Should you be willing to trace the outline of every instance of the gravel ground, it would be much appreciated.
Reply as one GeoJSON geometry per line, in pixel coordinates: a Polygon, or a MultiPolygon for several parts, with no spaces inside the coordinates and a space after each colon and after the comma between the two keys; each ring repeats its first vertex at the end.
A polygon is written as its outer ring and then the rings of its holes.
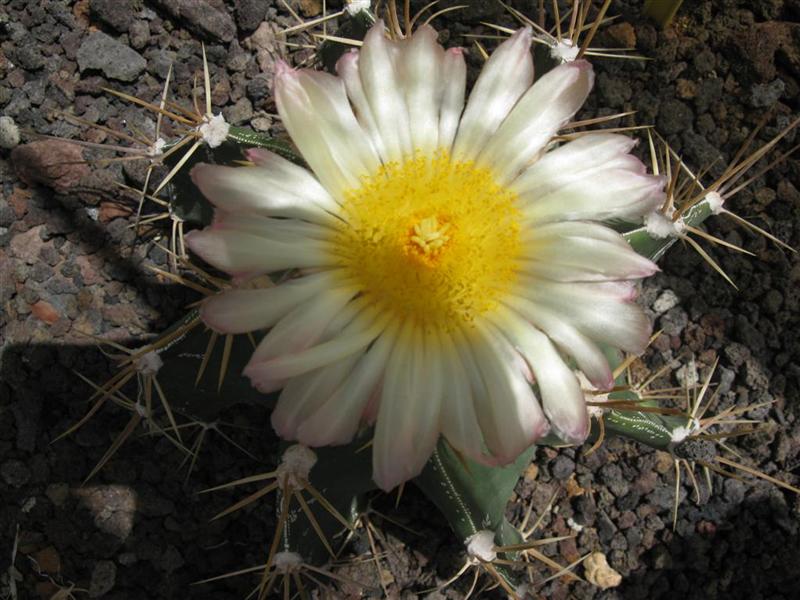
{"type": "MultiPolygon", "coordinates": [[[[208,519],[241,496],[226,493],[197,496],[197,490],[263,470],[274,461],[274,446],[251,427],[267,427],[267,414],[257,407],[237,407],[224,414],[234,440],[262,461],[252,459],[210,431],[193,474],[184,486],[180,455],[164,439],[137,437],[125,445],[94,480],[81,485],[130,415],[106,408],[74,436],[51,443],[83,414],[91,389],[75,372],[100,383],[112,374],[112,364],[86,334],[135,347],[176,320],[196,296],[155,276],[147,267],[167,268],[167,255],[154,244],[134,240],[130,207],[117,205],[116,183],[141,184],[143,169],[127,162],[101,168],[79,164],[80,148],[50,141],[0,153],[0,502],[0,573],[17,574],[17,599],[58,598],[59,586],[77,596],[118,600],[183,598],[225,600],[245,597],[254,583],[246,577],[192,587],[199,579],[261,563],[273,524],[271,503],[210,524],[208,519]]],[[[295,23],[282,5],[271,0],[42,0],[0,0],[0,109],[19,127],[23,144],[35,140],[33,132],[100,143],[112,141],[108,134],[62,120],[61,111],[110,128],[153,132],[152,116],[102,92],[108,86],[148,100],[158,99],[170,66],[174,67],[173,97],[191,99],[194,76],[202,71],[201,41],[205,42],[213,77],[212,99],[230,122],[275,132],[270,69],[284,51],[275,42],[275,32],[295,23]]],[[[543,547],[544,553],[565,564],[590,551],[601,551],[623,578],[619,587],[603,591],[585,583],[551,582],[536,593],[551,598],[658,598],[678,593],[687,598],[796,598],[800,583],[800,501],[768,483],[713,477],[713,493],[696,502],[684,481],[676,531],[671,526],[675,479],[671,456],[612,439],[600,451],[540,449],[508,509],[517,524],[529,505],[542,515],[555,489],[561,492],[542,520],[541,538],[578,532],[576,538],[543,547]]],[[[615,1],[610,12],[621,17],[596,38],[604,46],[633,45],[651,61],[596,60],[597,86],[586,115],[636,110],[636,123],[653,123],[690,165],[717,175],[766,112],[773,117],[758,138],[765,142],[798,113],[800,74],[800,0],[699,0],[688,2],[671,28],[661,32],[640,16],[637,1],[615,1]]],[[[704,245],[740,288],[733,290],[689,247],[676,246],[662,262],[663,272],[644,283],[641,300],[663,333],[645,357],[650,370],[674,362],[673,385],[688,381],[720,362],[714,377],[722,407],[775,401],[756,415],[774,427],[737,442],[744,461],[795,483],[800,479],[800,311],[800,260],[721,216],[710,221],[708,231],[757,255],[746,257],[704,245]]],[[[469,576],[441,593],[420,593],[445,581],[462,565],[462,547],[423,496],[411,487],[395,511],[392,498],[376,497],[375,509],[391,513],[416,534],[375,517],[392,550],[384,562],[390,597],[464,598],[469,576]]],[[[789,159],[737,197],[731,207],[796,248],[800,243],[800,162],[789,159]]],[[[479,21],[511,22],[494,3],[477,2],[437,23],[447,44],[469,44],[462,34],[483,30],[479,21]]],[[[361,564],[342,569],[377,588],[373,565],[361,564]]],[[[0,121],[0,147],[15,145],[7,119],[0,121]]],[[[355,556],[369,548],[362,530],[349,551],[355,556]]],[[[301,0],[297,10],[314,17],[318,2],[301,0]]],[[[533,1],[511,3],[531,15],[533,1]]],[[[309,55],[301,49],[290,56],[296,63],[309,55]]],[[[536,567],[539,580],[549,571],[536,567]]]]}

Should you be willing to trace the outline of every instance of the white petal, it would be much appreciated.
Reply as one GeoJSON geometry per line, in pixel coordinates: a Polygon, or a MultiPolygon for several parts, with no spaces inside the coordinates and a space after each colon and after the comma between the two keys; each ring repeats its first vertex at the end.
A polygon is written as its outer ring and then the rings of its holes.
{"type": "Polygon", "coordinates": [[[373,479],[381,489],[388,491],[419,474],[433,451],[438,438],[442,387],[441,374],[434,372],[433,365],[438,363],[439,346],[430,335],[426,336],[420,327],[409,323],[405,325],[387,365],[373,443],[373,479]]]}
{"type": "Polygon", "coordinates": [[[366,35],[359,56],[358,68],[364,92],[381,135],[388,159],[392,161],[399,160],[413,151],[410,134],[408,109],[402,93],[400,78],[395,67],[394,51],[391,47],[392,43],[385,38],[383,21],[379,19],[366,35]]]}
{"type": "Polygon", "coordinates": [[[607,358],[594,342],[572,325],[567,318],[554,311],[538,306],[523,298],[517,296],[509,295],[504,300],[505,304],[547,335],[559,348],[562,352],[573,357],[581,370],[598,390],[606,390],[613,387],[613,379],[607,358]]]}
{"type": "Polygon", "coordinates": [[[330,214],[337,211],[337,204],[310,173],[271,153],[267,153],[271,157],[259,166],[248,168],[201,164],[191,170],[191,178],[204,195],[217,207],[227,212],[241,211],[273,216],[297,218],[323,224],[329,223],[335,218],[330,214]]]}
{"type": "Polygon", "coordinates": [[[445,333],[442,338],[442,367],[446,384],[442,401],[441,427],[443,435],[454,448],[476,461],[484,463],[492,461],[485,454],[482,434],[475,409],[472,388],[468,374],[450,336],[445,333]]]}
{"type": "Polygon", "coordinates": [[[577,283],[564,284],[541,280],[529,286],[521,286],[520,293],[537,305],[546,307],[565,316],[572,325],[594,340],[637,354],[643,352],[652,332],[650,321],[636,304],[623,301],[609,294],[607,290],[595,284],[577,283]]]}
{"type": "Polygon", "coordinates": [[[409,122],[411,141],[414,149],[428,153],[439,144],[438,133],[439,107],[441,100],[444,54],[442,47],[437,42],[437,33],[430,25],[424,25],[419,27],[403,48],[400,55],[400,67],[405,93],[405,99],[409,114],[413,117],[409,122]]]}
{"type": "Polygon", "coordinates": [[[442,71],[442,76],[444,88],[442,92],[442,99],[439,118],[439,146],[450,151],[454,141],[465,102],[466,78],[466,65],[462,48],[450,48],[445,53],[442,71]]]}
{"type": "Polygon", "coordinates": [[[530,48],[532,35],[529,27],[518,31],[496,49],[486,62],[470,94],[455,140],[453,155],[458,160],[474,160],[523,94],[530,86],[533,80],[533,64],[530,48]]]}
{"type": "Polygon", "coordinates": [[[336,259],[330,254],[327,243],[300,238],[290,243],[271,240],[262,236],[243,233],[234,230],[208,228],[201,231],[192,231],[185,236],[186,244],[191,250],[213,266],[231,274],[263,274],[279,270],[320,267],[332,264],[336,259]]]}
{"type": "Polygon", "coordinates": [[[561,127],[572,117],[583,104],[593,84],[594,74],[590,64],[582,59],[553,68],[538,80],[519,101],[482,151],[478,161],[493,168],[499,184],[507,184],[517,176],[527,163],[535,159],[561,127]]]}
{"type": "Polygon", "coordinates": [[[522,172],[518,178],[514,180],[511,186],[513,190],[519,194],[527,194],[534,199],[597,171],[605,169],[618,168],[640,173],[645,173],[646,167],[638,159],[627,153],[636,145],[636,140],[621,134],[593,133],[587,134],[547,152],[532,165],[522,172]]]}
{"type": "Polygon", "coordinates": [[[524,357],[533,371],[539,390],[545,414],[560,437],[567,442],[579,444],[585,440],[589,430],[589,422],[583,392],[576,376],[567,366],[546,335],[536,329],[512,311],[502,308],[495,315],[495,324],[524,357]]]}
{"type": "Polygon", "coordinates": [[[261,215],[237,212],[231,213],[222,213],[218,212],[212,224],[212,230],[226,230],[263,237],[276,242],[291,244],[296,243],[304,244],[315,241],[327,241],[336,233],[331,228],[321,225],[297,219],[278,218],[268,217],[261,215]]]}
{"type": "Polygon", "coordinates": [[[338,335],[330,340],[307,348],[298,352],[294,352],[259,361],[253,359],[244,370],[244,375],[249,376],[257,388],[260,382],[272,382],[288,379],[340,360],[355,353],[369,345],[379,335],[386,325],[386,319],[376,319],[371,315],[360,315],[338,335]]]}
{"type": "Polygon", "coordinates": [[[382,162],[389,162],[388,154],[376,120],[366,96],[359,72],[358,60],[359,52],[354,49],[344,54],[336,63],[336,72],[344,82],[348,96],[353,106],[356,117],[364,130],[368,135],[382,162]]]}
{"type": "Polygon", "coordinates": [[[486,387],[487,396],[475,398],[475,407],[485,442],[493,456],[502,464],[512,462],[527,448],[547,432],[548,424],[530,386],[522,374],[521,359],[505,339],[486,323],[476,323],[475,328],[470,331],[467,341],[470,353],[474,356],[474,362],[486,387]]]}
{"type": "Polygon", "coordinates": [[[282,64],[276,69],[275,98],[280,116],[292,139],[322,184],[338,200],[342,200],[344,190],[360,187],[360,177],[374,172],[380,161],[368,137],[356,119],[348,100],[343,81],[329,74],[307,70],[294,71],[282,64]]]}
{"type": "Polygon", "coordinates": [[[390,327],[376,339],[374,343],[360,359],[348,377],[336,391],[320,408],[301,423],[297,431],[298,440],[303,444],[314,446],[346,444],[351,441],[357,431],[368,402],[380,383],[385,371],[387,362],[396,340],[397,328],[390,327]]]}
{"type": "Polygon", "coordinates": [[[261,341],[251,357],[250,364],[257,363],[286,354],[292,354],[307,349],[323,338],[327,328],[333,319],[341,313],[356,293],[357,289],[340,285],[338,287],[322,291],[305,302],[296,306],[284,318],[279,321],[261,341]]]}
{"type": "Polygon", "coordinates": [[[526,243],[524,257],[520,266],[520,270],[531,275],[555,281],[597,281],[641,278],[649,276],[658,271],[658,267],[652,262],[638,254],[623,240],[598,239],[594,237],[563,236],[553,240],[542,239],[526,243]]]}
{"type": "Polygon", "coordinates": [[[584,219],[600,221],[617,218],[632,219],[651,212],[664,202],[664,178],[660,176],[653,176],[622,169],[601,170],[544,193],[527,192],[519,195],[524,204],[523,211],[527,219],[533,223],[584,219]]]}
{"type": "Polygon", "coordinates": [[[297,439],[298,425],[327,401],[352,369],[359,356],[351,356],[344,359],[303,375],[289,380],[281,393],[275,408],[271,415],[271,422],[274,429],[279,436],[285,439],[297,439]]]}
{"type": "Polygon", "coordinates": [[[200,315],[204,322],[215,331],[223,333],[243,333],[271,327],[294,308],[327,289],[333,285],[334,275],[324,272],[301,277],[266,289],[238,289],[226,291],[206,299],[201,306],[200,315]]]}

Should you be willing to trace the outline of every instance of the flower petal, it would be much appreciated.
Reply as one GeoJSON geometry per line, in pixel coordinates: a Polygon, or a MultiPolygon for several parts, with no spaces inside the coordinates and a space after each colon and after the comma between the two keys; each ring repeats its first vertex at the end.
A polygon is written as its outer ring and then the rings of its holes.
{"type": "Polygon", "coordinates": [[[229,290],[208,298],[201,304],[200,315],[204,322],[215,331],[222,333],[243,333],[267,328],[272,326],[297,306],[327,290],[332,286],[334,278],[331,274],[324,272],[301,277],[266,289],[241,289],[229,290]]]}
{"type": "Polygon", "coordinates": [[[581,370],[595,387],[600,390],[606,390],[613,387],[613,377],[607,358],[594,342],[570,323],[568,319],[557,312],[534,304],[527,300],[518,296],[510,295],[503,300],[506,305],[547,335],[559,348],[562,352],[573,357],[581,370]]]}
{"type": "Polygon", "coordinates": [[[320,408],[301,423],[297,431],[297,438],[301,443],[311,446],[334,445],[349,443],[356,433],[369,400],[379,385],[384,374],[389,356],[396,342],[397,328],[391,326],[379,336],[365,354],[363,354],[348,377],[335,392],[320,408]]]}
{"type": "Polygon", "coordinates": [[[596,224],[586,224],[580,223],[568,234],[567,228],[561,227],[543,231],[540,237],[529,237],[526,243],[520,270],[533,276],[564,282],[617,280],[647,277],[658,271],[658,267],[652,262],[638,254],[617,234],[607,228],[602,238],[598,235],[602,227],[596,224]],[[587,235],[579,235],[585,231],[587,235]]]}
{"type": "Polygon", "coordinates": [[[542,333],[512,311],[506,309],[502,309],[495,314],[494,320],[497,326],[527,361],[535,377],[539,390],[545,414],[561,439],[570,443],[581,444],[589,433],[589,421],[582,389],[577,377],[567,366],[546,335],[542,333]]]}
{"type": "Polygon", "coordinates": [[[441,102],[442,80],[444,61],[444,51],[437,41],[437,33],[430,25],[421,25],[400,52],[400,70],[402,77],[406,103],[409,115],[414,115],[409,121],[411,140],[414,149],[428,153],[439,144],[438,134],[439,108],[441,102]]]}
{"type": "Polygon", "coordinates": [[[234,275],[243,273],[260,274],[286,269],[319,267],[331,264],[334,259],[330,254],[325,243],[301,238],[292,242],[280,242],[263,237],[228,229],[208,229],[189,232],[185,237],[186,245],[196,254],[215,267],[234,275]]]}
{"type": "Polygon", "coordinates": [[[253,354],[249,364],[257,363],[277,357],[284,354],[292,354],[309,348],[323,338],[330,324],[336,316],[342,313],[357,291],[356,288],[339,285],[331,289],[327,289],[298,305],[274,326],[258,345],[253,354]]]}
{"type": "Polygon", "coordinates": [[[202,164],[192,169],[190,177],[204,195],[217,207],[227,212],[242,211],[271,216],[296,218],[322,224],[329,224],[335,218],[330,214],[336,212],[338,207],[332,198],[309,172],[274,154],[265,152],[258,155],[262,160],[259,166],[247,168],[202,164]]]}
{"type": "Polygon", "coordinates": [[[303,376],[290,379],[285,386],[271,415],[271,422],[274,429],[279,436],[285,439],[297,439],[298,425],[327,401],[353,368],[358,356],[354,355],[325,366],[303,376]]]}
{"type": "Polygon", "coordinates": [[[482,434],[475,409],[472,387],[464,365],[449,334],[442,334],[442,366],[444,379],[447,383],[444,389],[442,403],[441,424],[442,434],[454,448],[476,461],[485,463],[493,461],[485,453],[482,434]]]}
{"type": "Polygon", "coordinates": [[[260,361],[254,357],[244,370],[244,374],[250,377],[256,387],[262,382],[271,382],[284,380],[304,374],[347,357],[368,346],[374,339],[378,337],[386,325],[385,319],[375,319],[374,316],[361,314],[338,334],[331,339],[299,351],[292,351],[260,361]]]}
{"type": "Polygon", "coordinates": [[[376,152],[352,111],[342,80],[329,74],[308,70],[293,71],[283,64],[276,69],[275,98],[280,116],[292,139],[324,187],[338,200],[342,199],[345,190],[359,187],[361,176],[375,171],[380,162],[376,152]]]}
{"type": "Polygon", "coordinates": [[[530,161],[535,160],[556,133],[577,111],[584,103],[593,84],[594,74],[591,65],[583,60],[577,60],[554,68],[538,79],[519,101],[481,152],[478,161],[493,168],[498,184],[510,183],[530,161]]]}
{"type": "Polygon", "coordinates": [[[496,49],[486,62],[472,90],[459,126],[454,145],[453,154],[454,158],[461,161],[474,160],[523,94],[530,86],[533,80],[533,62],[530,48],[532,36],[530,27],[518,31],[496,49]]]}
{"type": "Polygon", "coordinates": [[[399,160],[413,151],[410,133],[410,119],[395,63],[394,51],[391,47],[392,43],[384,36],[384,25],[382,20],[378,20],[365,37],[360,53],[358,67],[363,89],[384,144],[388,160],[399,160]]]}
{"type": "Polygon", "coordinates": [[[388,491],[419,474],[435,448],[439,433],[439,416],[443,383],[440,372],[434,368],[439,363],[441,350],[436,340],[423,332],[422,328],[409,322],[405,325],[387,365],[373,443],[373,479],[382,490],[388,491]]]}
{"type": "Polygon", "coordinates": [[[663,203],[665,196],[663,191],[664,177],[647,175],[624,169],[608,169],[599,171],[537,195],[533,192],[525,192],[519,196],[524,203],[523,210],[527,220],[532,223],[586,219],[599,221],[618,218],[627,219],[634,219],[651,212],[663,203]]]}
{"type": "Polygon", "coordinates": [[[388,153],[372,110],[366,96],[359,72],[359,52],[354,49],[344,54],[336,63],[336,72],[343,80],[349,98],[353,106],[356,117],[364,130],[368,135],[379,156],[384,163],[389,161],[388,153]]]}
{"type": "Polygon", "coordinates": [[[539,438],[547,432],[548,424],[531,388],[522,373],[521,359],[507,341],[488,323],[476,323],[476,327],[468,333],[467,342],[468,346],[461,357],[472,355],[471,364],[468,369],[476,367],[486,387],[486,396],[475,396],[475,407],[485,442],[493,456],[502,464],[510,463],[539,438]]]}
{"type": "Polygon", "coordinates": [[[587,283],[556,283],[544,280],[534,281],[520,293],[539,306],[543,306],[560,313],[569,319],[570,323],[592,339],[635,354],[643,352],[646,347],[652,333],[651,323],[642,310],[634,303],[625,301],[611,294],[599,284],[587,283]]]}
{"type": "Polygon", "coordinates": [[[589,133],[547,152],[518,176],[511,185],[512,189],[519,194],[529,196],[532,200],[596,172],[611,169],[622,169],[644,174],[646,167],[638,159],[627,153],[636,145],[636,139],[620,134],[589,133]]]}
{"type": "Polygon", "coordinates": [[[464,107],[466,86],[466,65],[463,50],[459,48],[450,48],[445,53],[442,70],[443,86],[441,107],[439,117],[439,146],[447,150],[451,151],[464,107]]]}

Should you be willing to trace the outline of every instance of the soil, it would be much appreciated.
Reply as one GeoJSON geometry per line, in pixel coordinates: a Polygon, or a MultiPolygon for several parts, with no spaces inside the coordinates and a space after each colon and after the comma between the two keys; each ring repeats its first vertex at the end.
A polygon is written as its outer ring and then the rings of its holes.
{"type": "MultiPolygon", "coordinates": [[[[148,267],[167,268],[167,255],[155,244],[135,240],[130,206],[117,206],[116,183],[140,184],[144,171],[130,162],[88,167],[73,160],[76,147],[50,141],[27,147],[12,165],[10,149],[0,150],[0,570],[0,597],[18,600],[83,597],[125,600],[182,598],[223,600],[245,598],[257,581],[245,576],[194,586],[201,579],[263,563],[274,523],[271,499],[226,519],[208,520],[242,496],[232,492],[198,495],[199,490],[269,469],[276,455],[264,408],[240,405],[225,412],[221,427],[249,456],[210,429],[190,478],[179,452],[161,437],[136,434],[90,482],[82,483],[131,416],[121,409],[105,409],[75,434],[55,442],[55,438],[84,414],[91,388],[78,374],[99,383],[113,374],[113,361],[99,350],[90,335],[136,348],[180,317],[196,294],[156,276],[148,267]],[[63,166],[57,173],[40,167],[55,161],[63,166]]],[[[541,552],[566,565],[588,552],[600,551],[622,576],[622,585],[608,590],[560,579],[535,588],[536,596],[552,598],[796,598],[800,583],[800,502],[796,496],[762,480],[714,477],[698,502],[684,476],[676,529],[671,528],[675,475],[670,456],[613,438],[588,457],[585,448],[538,450],[507,511],[518,525],[529,505],[542,520],[539,538],[577,534],[575,538],[541,546],[541,552]],[[551,510],[546,507],[555,490],[561,490],[551,510]]],[[[100,126],[153,132],[153,117],[102,91],[107,86],[156,102],[172,63],[174,98],[191,99],[194,78],[202,69],[201,40],[205,43],[213,79],[213,101],[229,121],[276,133],[270,69],[283,52],[273,34],[295,23],[282,2],[267,0],[42,0],[0,0],[0,108],[20,129],[23,144],[45,135],[111,143],[109,134],[63,120],[64,110],[100,126]]],[[[583,117],[637,110],[624,124],[653,124],[692,168],[711,165],[709,177],[717,176],[765,115],[771,118],[756,139],[765,143],[798,114],[800,91],[800,0],[698,0],[686,3],[669,29],[661,30],[640,14],[639,1],[615,1],[609,11],[619,19],[598,33],[597,44],[608,48],[631,44],[650,61],[597,59],[597,86],[583,117]]],[[[720,407],[774,402],[747,415],[764,420],[771,428],[732,443],[746,463],[796,485],[800,479],[800,259],[720,215],[707,223],[708,232],[755,254],[752,258],[701,242],[739,287],[734,290],[688,246],[676,245],[661,262],[663,272],[645,282],[640,299],[663,334],[644,357],[648,369],[673,363],[672,386],[703,377],[718,360],[714,378],[720,407]]],[[[432,593],[464,564],[463,547],[421,493],[408,485],[397,509],[392,497],[376,496],[373,507],[397,523],[373,516],[385,538],[384,577],[391,598],[464,598],[472,575],[432,593]]],[[[800,161],[789,158],[738,195],[729,207],[794,247],[800,247],[800,161]]],[[[497,3],[475,2],[436,21],[446,45],[471,44],[464,34],[489,31],[480,21],[515,25],[497,3]]],[[[380,591],[374,563],[353,562],[336,569],[380,591]]],[[[361,529],[344,555],[365,556],[369,549],[368,536],[361,529]]],[[[383,595],[367,588],[336,592],[335,598],[383,595]]],[[[313,17],[319,2],[303,0],[297,9],[313,17]]],[[[537,582],[552,573],[537,563],[532,572],[537,582]]],[[[537,2],[511,2],[529,15],[537,2]]],[[[292,62],[308,59],[308,50],[291,51],[292,62]]],[[[469,59],[475,73],[481,59],[473,49],[469,59]]],[[[478,598],[503,597],[499,591],[483,591],[478,598]]],[[[787,150],[795,141],[792,133],[780,146],[787,150]]]]}

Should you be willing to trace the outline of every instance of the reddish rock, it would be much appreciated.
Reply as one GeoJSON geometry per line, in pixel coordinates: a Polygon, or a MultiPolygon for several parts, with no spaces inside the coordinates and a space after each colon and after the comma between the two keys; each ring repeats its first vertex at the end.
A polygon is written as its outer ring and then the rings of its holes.
{"type": "Polygon", "coordinates": [[[103,282],[103,278],[99,271],[102,269],[102,260],[98,257],[86,255],[78,255],[75,260],[79,268],[85,286],[92,286],[103,282]]]}
{"type": "Polygon", "coordinates": [[[39,260],[39,253],[45,243],[41,238],[41,233],[45,226],[41,225],[32,228],[25,232],[14,235],[9,244],[11,251],[11,255],[23,260],[29,264],[33,264],[39,260]]]}
{"type": "Polygon", "coordinates": [[[23,218],[28,209],[28,203],[31,196],[32,195],[30,191],[15,186],[8,200],[8,202],[14,212],[16,217],[19,219],[23,218]]]}
{"type": "Polygon", "coordinates": [[[637,41],[636,33],[632,25],[626,22],[622,22],[609,26],[606,31],[607,35],[620,47],[627,48],[635,48],[637,41]]]}
{"type": "Polygon", "coordinates": [[[131,215],[132,211],[130,207],[124,206],[112,201],[101,201],[99,208],[98,218],[100,222],[106,223],[116,218],[123,217],[127,217],[131,215]]]}
{"type": "Polygon", "coordinates": [[[40,184],[50,187],[59,193],[65,193],[77,186],[83,177],[89,175],[90,169],[84,161],[82,150],[80,146],[63,140],[52,140],[48,139],[19,146],[12,151],[11,158],[19,178],[29,185],[40,184]]]}
{"type": "Polygon", "coordinates": [[[56,309],[49,303],[43,300],[39,300],[31,306],[31,313],[40,320],[51,325],[57,322],[60,316],[56,309]]]}
{"type": "Polygon", "coordinates": [[[54,546],[49,546],[32,554],[31,557],[36,563],[41,572],[54,575],[60,573],[61,569],[60,557],[54,546]]]}
{"type": "Polygon", "coordinates": [[[756,24],[748,30],[737,36],[734,42],[742,57],[763,81],[772,81],[777,75],[776,64],[784,66],[796,77],[800,75],[800,47],[795,40],[800,37],[800,24],[787,22],[770,21],[756,24]],[[776,53],[780,53],[781,60],[776,60],[776,53]]]}

